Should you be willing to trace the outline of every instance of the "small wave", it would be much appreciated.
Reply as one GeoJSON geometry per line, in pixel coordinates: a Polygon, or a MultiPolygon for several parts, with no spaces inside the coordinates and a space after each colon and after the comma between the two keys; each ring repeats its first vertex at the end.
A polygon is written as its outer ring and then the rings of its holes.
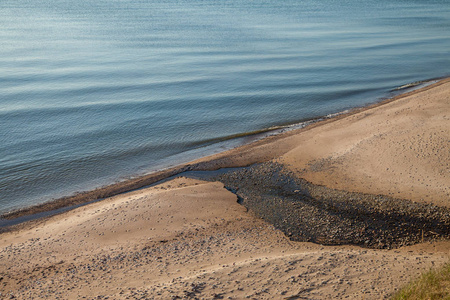
{"type": "Polygon", "coordinates": [[[293,130],[300,129],[317,122],[327,119],[333,118],[340,115],[345,114],[349,112],[349,110],[345,110],[335,113],[331,113],[321,117],[313,118],[292,123],[282,125],[278,125],[269,127],[247,132],[243,132],[225,136],[209,139],[201,140],[197,142],[193,142],[192,145],[197,145],[201,147],[217,143],[248,137],[255,137],[260,136],[257,140],[268,136],[269,135],[274,135],[293,130]]]}
{"type": "Polygon", "coordinates": [[[224,136],[208,139],[204,139],[197,142],[193,142],[192,145],[204,146],[213,144],[226,141],[242,138],[253,136],[256,136],[260,134],[264,134],[270,132],[274,132],[278,130],[287,128],[289,126],[271,126],[273,127],[265,128],[261,129],[247,132],[243,132],[224,136]]]}
{"type": "Polygon", "coordinates": [[[436,78],[432,79],[417,81],[405,84],[390,90],[390,92],[402,91],[405,90],[413,88],[423,87],[437,82],[438,81],[442,79],[443,78],[436,78]]]}
{"type": "Polygon", "coordinates": [[[414,82],[403,85],[393,89],[390,91],[397,91],[406,89],[410,88],[415,87],[425,82],[426,81],[416,81],[418,82],[414,82]]]}

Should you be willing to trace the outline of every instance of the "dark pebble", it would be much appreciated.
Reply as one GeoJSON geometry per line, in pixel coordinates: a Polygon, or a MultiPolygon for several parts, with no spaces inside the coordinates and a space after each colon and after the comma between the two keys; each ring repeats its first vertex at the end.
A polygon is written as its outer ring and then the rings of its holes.
{"type": "Polygon", "coordinates": [[[292,172],[286,170],[281,164],[270,162],[234,170],[209,179],[221,181],[228,189],[237,195],[240,203],[285,233],[291,239],[297,241],[306,241],[329,245],[351,244],[369,248],[386,248],[390,249],[421,242],[450,237],[450,210],[446,208],[378,195],[347,192],[316,185],[294,176],[292,172]]]}

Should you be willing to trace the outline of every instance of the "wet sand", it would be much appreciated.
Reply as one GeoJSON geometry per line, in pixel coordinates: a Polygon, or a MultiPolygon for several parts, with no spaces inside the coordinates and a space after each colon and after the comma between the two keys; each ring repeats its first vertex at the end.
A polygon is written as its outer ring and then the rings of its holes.
{"type": "MultiPolygon", "coordinates": [[[[359,246],[351,245],[354,238],[340,246],[324,246],[319,239],[315,243],[294,241],[285,236],[278,224],[264,221],[258,212],[237,203],[240,191],[231,192],[219,181],[210,182],[182,177],[145,189],[124,193],[130,186],[134,187],[182,170],[207,169],[263,163],[277,166],[298,180],[306,180],[314,187],[336,191],[366,194],[387,197],[387,202],[408,201],[437,209],[445,224],[448,217],[449,198],[450,80],[444,80],[432,86],[390,100],[372,107],[359,110],[295,131],[276,136],[167,171],[129,182],[127,186],[104,188],[100,194],[107,197],[110,193],[118,195],[49,218],[32,221],[0,235],[0,290],[2,298],[21,299],[157,299],[324,299],[348,298],[353,299],[381,299],[389,297],[397,288],[431,267],[438,267],[449,260],[450,242],[436,237],[426,239],[417,238],[411,243],[394,244],[392,249],[370,249],[363,243],[359,246]]],[[[320,226],[331,231],[336,226],[331,222],[320,226]]],[[[268,173],[271,169],[261,164],[259,173],[268,173]]],[[[98,191],[83,195],[92,200],[98,191]]],[[[274,197],[279,195],[276,184],[273,188],[274,197]]],[[[277,187],[288,187],[284,181],[277,187]]],[[[286,220],[291,226],[296,220],[286,220]]]]}

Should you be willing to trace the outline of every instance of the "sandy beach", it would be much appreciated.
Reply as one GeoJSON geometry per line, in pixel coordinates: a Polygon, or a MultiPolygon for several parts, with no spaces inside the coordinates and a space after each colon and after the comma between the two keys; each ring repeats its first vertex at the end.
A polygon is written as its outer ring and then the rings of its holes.
{"type": "Polygon", "coordinates": [[[450,129],[450,79],[444,79],[434,84],[366,108],[358,109],[295,131],[291,131],[181,166],[35,208],[27,213],[59,207],[65,203],[80,203],[102,197],[106,199],[51,217],[22,224],[0,234],[0,298],[13,299],[386,299],[402,286],[423,272],[448,262],[450,251],[450,129]],[[224,174],[213,175],[203,180],[181,176],[147,188],[126,192],[186,170],[214,170],[222,167],[249,167],[224,174]]]}

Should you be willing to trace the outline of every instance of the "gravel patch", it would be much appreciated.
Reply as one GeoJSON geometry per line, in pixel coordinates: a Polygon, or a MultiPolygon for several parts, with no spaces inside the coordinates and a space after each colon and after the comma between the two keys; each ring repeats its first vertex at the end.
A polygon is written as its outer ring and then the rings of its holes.
{"type": "Polygon", "coordinates": [[[450,210],[430,204],[423,204],[401,199],[393,198],[381,195],[374,195],[342,191],[312,184],[305,180],[298,178],[279,163],[268,162],[236,170],[215,176],[209,179],[221,181],[227,188],[238,196],[242,205],[253,211],[260,217],[284,232],[291,240],[312,242],[327,245],[336,245],[349,244],[378,249],[390,249],[422,242],[450,237],[450,210]]]}

